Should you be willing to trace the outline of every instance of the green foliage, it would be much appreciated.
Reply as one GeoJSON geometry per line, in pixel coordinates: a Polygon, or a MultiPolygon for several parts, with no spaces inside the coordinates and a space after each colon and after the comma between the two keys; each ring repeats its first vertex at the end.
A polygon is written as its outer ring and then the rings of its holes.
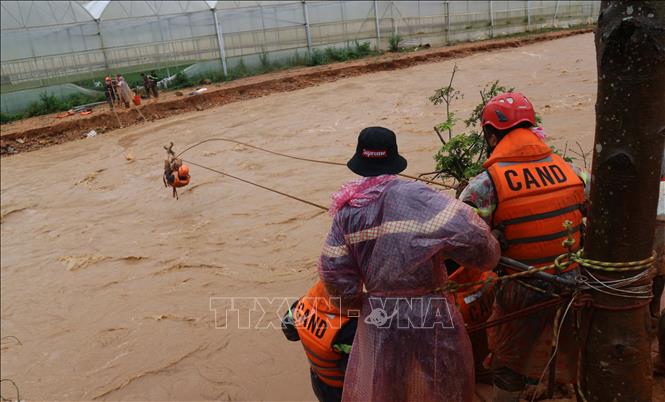
{"type": "Polygon", "coordinates": [[[355,57],[363,57],[371,54],[372,52],[369,41],[367,42],[359,43],[356,39],[354,48],[355,54],[354,52],[355,57]]]}
{"type": "MultiPolygon", "coordinates": [[[[463,96],[460,91],[456,89],[449,85],[449,86],[437,89],[433,95],[428,99],[435,105],[439,105],[443,103],[449,104],[450,102],[459,98],[463,96]]],[[[454,67],[453,74],[456,71],[456,67],[454,67]]]]}
{"type": "Polygon", "coordinates": [[[109,72],[99,72],[100,75],[96,77],[75,81],[74,83],[82,87],[94,90],[100,90],[103,88],[94,86],[96,82],[103,85],[105,76],[110,76],[114,77],[118,74],[124,77],[125,81],[133,88],[137,86],[143,86],[143,80],[140,75],[142,72],[147,73],[154,71],[155,75],[160,79],[176,74],[181,71],[192,65],[191,61],[190,63],[174,66],[160,68],[154,67],[145,67],[140,70],[134,70],[141,67],[132,67],[132,70],[122,69],[116,70],[111,73],[109,72]]]}
{"type": "MultiPolygon", "coordinates": [[[[169,89],[179,89],[201,85],[208,81],[213,82],[221,82],[264,73],[290,67],[307,65],[312,66],[365,57],[379,53],[370,49],[370,43],[355,41],[353,45],[342,48],[329,47],[324,50],[314,49],[311,55],[303,56],[298,51],[288,60],[283,64],[271,61],[267,52],[263,51],[259,56],[260,66],[249,69],[242,58],[235,67],[227,69],[229,74],[225,77],[221,69],[198,74],[194,77],[189,77],[182,71],[191,64],[183,65],[169,84],[169,89]]],[[[103,93],[96,97],[79,94],[74,94],[64,99],[43,93],[38,102],[33,102],[24,113],[14,114],[0,113],[0,120],[2,124],[29,117],[68,110],[80,105],[104,100],[103,93]]],[[[122,74],[128,83],[132,83],[132,87],[144,85],[139,72],[122,74]]],[[[94,88],[95,79],[76,82],[80,86],[94,88]]],[[[156,69],[156,74],[161,77],[167,76],[166,69],[156,69]]],[[[98,79],[103,83],[103,77],[98,79]]],[[[175,67],[171,71],[179,69],[175,67]]]]}
{"type": "Polygon", "coordinates": [[[65,106],[63,102],[58,98],[54,95],[51,95],[45,92],[40,95],[40,102],[42,103],[37,103],[45,113],[45,114],[52,113],[62,110],[65,106]]]}
{"type": "Polygon", "coordinates": [[[297,49],[294,54],[288,61],[288,66],[298,66],[307,65],[307,57],[305,57],[301,56],[297,49]]]}
{"type": "Polygon", "coordinates": [[[439,105],[444,104],[445,106],[446,121],[443,122],[437,125],[435,129],[442,142],[446,143],[441,136],[441,132],[447,132],[449,141],[452,137],[452,130],[457,120],[454,113],[450,111],[450,104],[463,96],[460,91],[454,88],[452,84],[455,74],[457,70],[457,66],[455,65],[452,72],[450,81],[448,86],[437,89],[433,95],[428,99],[435,105],[439,105]]]}
{"type": "Polygon", "coordinates": [[[75,107],[105,100],[103,94],[93,96],[77,93],[68,96],[63,99],[51,94],[45,92],[40,95],[40,100],[31,103],[23,113],[11,114],[1,113],[0,118],[1,124],[26,118],[36,116],[65,111],[75,108],[75,107]]]}
{"type": "Polygon", "coordinates": [[[243,59],[241,58],[237,65],[233,68],[228,69],[228,73],[227,80],[232,80],[249,76],[254,75],[245,64],[243,59]]]}
{"type": "Polygon", "coordinates": [[[260,66],[254,71],[252,71],[252,75],[257,74],[262,74],[270,72],[281,69],[282,65],[278,62],[273,62],[271,61],[268,53],[264,50],[259,54],[260,66]]]}
{"type": "Polygon", "coordinates": [[[313,49],[309,55],[307,62],[307,66],[312,66],[321,65],[326,63],[326,54],[318,49],[313,49]]]}
{"type": "Polygon", "coordinates": [[[563,158],[566,162],[571,163],[573,162],[577,159],[567,154],[568,149],[567,144],[564,150],[559,149],[559,148],[554,145],[550,144],[550,147],[554,153],[558,155],[563,158]]]}
{"type": "MultiPolygon", "coordinates": [[[[454,112],[450,110],[453,102],[464,96],[460,91],[453,87],[453,80],[458,66],[454,66],[448,86],[436,90],[434,94],[428,99],[435,105],[444,105],[446,120],[438,124],[434,128],[443,145],[434,156],[436,163],[436,170],[430,174],[434,175],[434,179],[452,180],[452,185],[458,196],[471,179],[483,171],[482,165],[487,158],[486,145],[480,124],[482,111],[487,102],[496,95],[507,92],[514,92],[515,88],[501,85],[498,80],[487,84],[479,93],[480,97],[480,103],[476,105],[468,118],[463,121],[467,131],[453,135],[453,130],[458,120],[454,112]],[[443,137],[442,133],[447,133],[447,140],[443,137]]],[[[586,159],[588,155],[584,151],[579,143],[576,143],[580,151],[568,150],[568,143],[563,151],[551,145],[553,152],[559,155],[569,163],[578,159],[568,155],[568,151],[582,158],[586,167],[586,159]]],[[[541,124],[543,119],[536,113],[536,123],[541,124]]]]}
{"type": "Polygon", "coordinates": [[[345,49],[338,49],[333,47],[329,47],[325,49],[325,56],[326,60],[339,61],[345,61],[349,59],[349,52],[345,49]]]}
{"type": "Polygon", "coordinates": [[[174,78],[169,84],[169,88],[174,89],[179,89],[195,85],[195,81],[194,83],[185,73],[181,71],[176,74],[174,78]]]}
{"type": "Polygon", "coordinates": [[[212,71],[206,72],[201,74],[196,77],[196,81],[200,83],[204,82],[204,80],[208,80],[212,82],[221,82],[225,80],[226,79],[224,75],[223,70],[214,70],[212,71]]]}
{"type": "Polygon", "coordinates": [[[483,168],[481,159],[485,152],[485,144],[482,135],[475,133],[467,134],[463,133],[453,137],[445,143],[435,155],[436,165],[437,172],[441,172],[441,176],[454,178],[459,183],[464,184],[468,183],[468,180],[481,172],[483,168]]]}
{"type": "Polygon", "coordinates": [[[360,43],[356,41],[354,46],[348,46],[344,48],[328,47],[322,51],[319,49],[313,49],[308,58],[306,64],[309,66],[313,66],[327,64],[333,62],[340,62],[365,57],[374,53],[370,48],[370,43],[366,42],[360,43]]]}
{"type": "MultiPolygon", "coordinates": [[[[436,130],[439,134],[442,132],[447,132],[451,133],[454,126],[458,119],[455,117],[455,113],[449,111],[446,121],[440,123],[436,126],[436,130]]],[[[449,140],[452,136],[453,135],[449,135],[449,140]]]]}
{"type": "Polygon", "coordinates": [[[513,87],[505,87],[499,84],[498,80],[494,81],[494,82],[487,84],[484,88],[480,90],[481,102],[474,109],[468,119],[467,118],[464,122],[467,128],[475,126],[480,122],[481,118],[481,114],[484,107],[487,102],[493,97],[501,93],[512,92],[516,89],[513,87]]]}
{"type": "Polygon", "coordinates": [[[497,81],[490,83],[480,90],[481,101],[473,110],[469,117],[464,120],[465,128],[469,131],[453,135],[453,130],[458,120],[454,112],[450,110],[453,103],[464,95],[452,85],[458,67],[454,65],[449,84],[437,90],[429,99],[434,105],[445,105],[445,121],[436,125],[434,128],[443,145],[434,156],[436,167],[433,178],[441,178],[445,180],[452,180],[453,186],[459,194],[468,183],[468,181],[483,170],[482,165],[486,158],[486,146],[480,123],[482,110],[487,102],[494,96],[500,93],[514,91],[512,87],[504,87],[497,81]],[[447,139],[441,134],[447,132],[447,139]]]}
{"type": "Polygon", "coordinates": [[[399,44],[402,40],[402,38],[399,34],[395,33],[394,33],[389,36],[389,46],[391,51],[395,52],[399,51],[399,44]]]}
{"type": "Polygon", "coordinates": [[[25,115],[20,113],[16,114],[9,114],[1,112],[0,113],[0,124],[3,124],[18,120],[25,118],[25,115]]]}
{"type": "Polygon", "coordinates": [[[269,69],[271,64],[269,57],[269,54],[263,49],[259,56],[260,62],[263,69],[269,69]]]}
{"type": "Polygon", "coordinates": [[[304,65],[311,66],[326,64],[332,62],[349,60],[368,56],[377,53],[371,50],[369,42],[361,42],[355,41],[354,45],[343,48],[339,48],[329,47],[324,50],[314,49],[311,53],[304,56],[297,51],[292,57],[283,63],[276,62],[271,61],[268,53],[264,49],[259,55],[260,66],[249,68],[241,58],[236,66],[228,69],[228,73],[226,77],[221,70],[209,71],[200,74],[194,77],[189,77],[181,71],[177,73],[175,77],[169,85],[169,89],[178,89],[199,85],[207,81],[214,82],[219,82],[228,81],[291,67],[304,65]]]}

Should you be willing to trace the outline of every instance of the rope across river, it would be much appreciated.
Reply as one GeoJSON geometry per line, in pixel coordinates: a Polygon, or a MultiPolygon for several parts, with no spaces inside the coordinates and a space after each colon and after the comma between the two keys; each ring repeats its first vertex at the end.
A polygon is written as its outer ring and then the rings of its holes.
{"type": "MultiPolygon", "coordinates": [[[[453,292],[477,286],[484,286],[490,283],[525,277],[534,277],[555,282],[566,287],[574,287],[580,283],[564,281],[557,276],[544,273],[553,270],[560,272],[572,264],[578,264],[586,269],[613,272],[622,271],[626,272],[650,270],[655,260],[655,254],[645,259],[639,261],[615,263],[590,260],[582,257],[583,249],[575,253],[571,252],[560,255],[552,264],[536,268],[505,257],[500,258],[502,265],[518,269],[518,273],[488,279],[483,281],[469,282],[461,284],[450,282],[443,288],[435,289],[439,291],[448,291],[453,292]]],[[[296,156],[282,153],[226,137],[213,137],[194,143],[178,153],[174,158],[179,158],[188,151],[209,142],[225,142],[243,146],[281,157],[313,163],[341,166],[346,166],[340,162],[320,160],[296,156]]],[[[251,181],[195,162],[182,159],[187,163],[231,178],[326,211],[329,209],[325,206],[251,181]]],[[[623,290],[606,284],[596,278],[591,274],[592,281],[585,277],[581,278],[587,289],[599,290],[590,283],[594,282],[607,289],[600,289],[616,296],[624,297],[647,298],[643,293],[623,290]]],[[[404,174],[399,175],[403,177],[447,188],[452,188],[446,184],[404,174]]],[[[622,282],[630,285],[630,277],[622,282]]],[[[572,241],[571,235],[567,241],[572,241]]]]}
{"type": "MultiPolygon", "coordinates": [[[[552,264],[540,267],[529,266],[506,257],[501,257],[500,264],[517,270],[517,273],[495,277],[479,281],[460,283],[450,281],[444,286],[432,290],[436,292],[454,292],[475,287],[481,287],[508,280],[528,278],[544,280],[556,283],[564,288],[578,292],[582,290],[593,290],[619,297],[649,300],[651,296],[650,288],[646,290],[643,283],[650,275],[656,258],[655,254],[643,260],[627,262],[607,262],[585,259],[582,249],[574,253],[570,248],[572,244],[572,230],[568,221],[563,224],[569,231],[568,239],[564,243],[564,247],[569,247],[569,252],[558,256],[552,264]],[[634,276],[619,281],[609,282],[600,280],[590,271],[623,272],[639,272],[634,276]],[[584,275],[580,274],[575,281],[567,280],[544,271],[560,273],[573,264],[577,264],[582,268],[584,275]],[[640,286],[634,286],[634,282],[639,282],[640,286]]],[[[282,153],[229,138],[217,137],[203,140],[187,147],[174,157],[179,159],[184,153],[205,143],[217,141],[236,144],[278,156],[307,162],[339,166],[345,166],[344,163],[306,158],[282,153]]],[[[201,168],[286,197],[317,208],[323,211],[329,211],[326,206],[251,181],[189,160],[180,159],[184,162],[201,168]]],[[[516,313],[514,317],[505,317],[506,320],[511,320],[546,309],[561,303],[570,298],[554,295],[552,299],[516,313]]],[[[400,176],[447,188],[452,188],[446,184],[400,173],[400,176]]],[[[471,332],[485,329],[491,326],[502,324],[503,320],[483,323],[469,328],[471,332]]],[[[580,297],[575,305],[579,307],[588,306],[593,302],[588,298],[580,297]]],[[[642,301],[628,308],[642,307],[646,301],[642,301]]],[[[614,310],[612,306],[594,306],[598,308],[614,310]]]]}
{"type": "MultiPolygon", "coordinates": [[[[243,146],[271,154],[291,159],[315,163],[342,166],[346,166],[346,164],[344,163],[332,161],[319,160],[301,157],[285,154],[250,144],[229,138],[220,137],[216,137],[203,140],[190,146],[189,146],[175,156],[177,159],[186,152],[203,144],[210,142],[218,141],[231,143],[243,146]]],[[[401,173],[399,176],[435,185],[449,189],[453,189],[453,187],[442,183],[422,178],[401,173]]]]}
{"type": "Polygon", "coordinates": [[[191,161],[182,159],[182,161],[190,164],[191,165],[199,167],[234,179],[271,192],[290,198],[326,211],[328,210],[328,208],[320,204],[315,203],[296,196],[291,195],[272,188],[267,187],[239,177],[230,174],[222,171],[199,164],[191,161]]]}

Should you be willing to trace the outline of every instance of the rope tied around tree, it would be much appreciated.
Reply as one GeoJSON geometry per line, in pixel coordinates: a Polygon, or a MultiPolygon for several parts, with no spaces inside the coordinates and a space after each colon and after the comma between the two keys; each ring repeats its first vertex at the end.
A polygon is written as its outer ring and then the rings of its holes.
{"type": "Polygon", "coordinates": [[[652,251],[652,255],[649,257],[638,261],[620,262],[606,262],[595,260],[587,259],[583,257],[583,248],[574,255],[573,260],[581,266],[585,268],[601,271],[612,272],[628,272],[642,270],[651,268],[655,262],[657,257],[656,250],[652,251]]]}
{"type": "MultiPolygon", "coordinates": [[[[461,283],[449,281],[443,286],[432,289],[436,293],[454,293],[474,287],[481,287],[481,291],[493,284],[513,280],[534,290],[552,294],[553,298],[545,302],[516,313],[499,322],[488,322],[472,326],[468,330],[479,330],[500,324],[504,321],[520,318],[561,303],[567,300],[577,309],[596,307],[602,309],[619,311],[642,307],[651,299],[650,287],[646,290],[643,285],[631,288],[626,286],[648,277],[656,258],[655,252],[649,257],[638,261],[620,262],[607,262],[583,258],[584,250],[572,251],[576,242],[573,235],[574,229],[571,221],[565,220],[562,226],[568,231],[568,235],[562,242],[562,246],[569,251],[555,258],[552,264],[539,267],[529,266],[502,256],[501,265],[518,269],[520,272],[477,281],[461,283]],[[593,298],[590,294],[582,294],[583,290],[598,291],[620,297],[629,297],[647,300],[630,306],[615,307],[594,303],[593,298]],[[570,290],[561,295],[551,292],[546,292],[536,286],[527,283],[524,279],[544,279],[562,284],[570,290]],[[609,282],[600,279],[588,270],[612,272],[628,272],[643,271],[636,275],[619,281],[609,282]],[[576,263],[583,270],[574,281],[559,279],[557,274],[562,273],[576,263]],[[545,272],[554,271],[554,276],[545,272]]],[[[174,156],[179,157],[187,151],[210,141],[220,141],[233,143],[280,156],[304,161],[334,165],[344,165],[338,162],[323,161],[284,154],[228,138],[219,137],[206,139],[190,146],[174,156]]],[[[307,204],[327,211],[325,206],[267,187],[191,161],[186,161],[192,165],[214,172],[307,204]]],[[[442,184],[405,175],[409,178],[420,180],[433,184],[442,184]]]]}
{"type": "MultiPolygon", "coordinates": [[[[560,255],[550,264],[540,267],[534,267],[530,266],[526,269],[516,273],[471,282],[459,283],[449,281],[443,286],[432,289],[435,293],[448,292],[453,293],[478,286],[485,287],[495,283],[511,280],[518,280],[545,274],[545,271],[554,271],[559,274],[572,265],[577,264],[582,267],[594,270],[613,272],[646,270],[653,266],[656,257],[655,252],[648,258],[639,261],[621,262],[605,262],[583,258],[583,248],[573,253],[572,249],[575,244],[572,221],[565,221],[562,226],[568,230],[568,237],[561,243],[569,252],[560,255]]],[[[323,210],[328,210],[325,206],[267,187],[191,161],[185,161],[189,164],[242,181],[246,183],[307,204],[323,210]]],[[[305,158],[301,158],[279,153],[227,138],[211,138],[194,144],[174,156],[178,157],[190,149],[210,141],[226,141],[282,156],[306,161],[336,165],[341,163],[315,160],[305,158]]],[[[603,284],[594,276],[590,274],[591,280],[584,276],[578,278],[577,285],[584,284],[588,290],[594,286],[588,284],[596,282],[603,284]]],[[[521,267],[515,267],[510,259],[502,258],[501,265],[519,269],[521,267]]],[[[584,299],[584,304],[589,304],[588,299],[584,299]]],[[[575,304],[581,307],[583,302],[575,304]]]]}

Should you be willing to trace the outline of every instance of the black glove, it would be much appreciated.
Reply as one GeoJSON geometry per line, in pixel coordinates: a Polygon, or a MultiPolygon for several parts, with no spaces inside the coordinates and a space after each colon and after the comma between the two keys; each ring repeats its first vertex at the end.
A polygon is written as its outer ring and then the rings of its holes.
{"type": "Polygon", "coordinates": [[[283,332],[286,338],[290,341],[298,341],[300,340],[291,312],[295,307],[297,300],[291,307],[290,311],[287,311],[282,320],[281,324],[283,332]]]}
{"type": "Polygon", "coordinates": [[[496,238],[499,243],[502,252],[504,252],[508,249],[509,245],[504,233],[501,230],[497,229],[492,229],[491,234],[496,238]]]}
{"type": "Polygon", "coordinates": [[[445,268],[446,266],[447,273],[449,276],[453,274],[461,265],[454,261],[450,259],[446,259],[444,262],[445,268]]]}

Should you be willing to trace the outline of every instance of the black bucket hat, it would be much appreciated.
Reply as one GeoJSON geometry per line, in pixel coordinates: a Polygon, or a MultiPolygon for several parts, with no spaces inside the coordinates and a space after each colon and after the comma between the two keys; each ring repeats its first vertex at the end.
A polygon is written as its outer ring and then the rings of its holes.
{"type": "Polygon", "coordinates": [[[398,154],[398,150],[395,133],[387,128],[381,127],[369,127],[362,130],[359,135],[357,147],[355,155],[347,162],[347,167],[356,174],[367,177],[388,174],[398,174],[407,168],[407,160],[398,154]]]}

